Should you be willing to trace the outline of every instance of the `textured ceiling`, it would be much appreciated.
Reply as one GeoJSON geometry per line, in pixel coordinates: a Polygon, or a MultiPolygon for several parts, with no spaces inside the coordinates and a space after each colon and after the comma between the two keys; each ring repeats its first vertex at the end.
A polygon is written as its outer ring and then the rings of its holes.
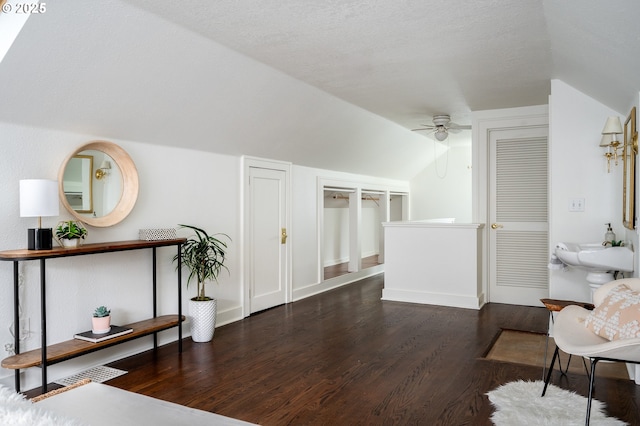
{"type": "Polygon", "coordinates": [[[547,104],[551,78],[559,78],[617,110],[624,111],[640,90],[640,38],[640,1],[623,0],[612,3],[599,0],[447,0],[388,0],[384,1],[354,0],[303,1],[295,0],[190,0],[188,8],[163,0],[123,0],[179,24],[345,100],[409,128],[416,127],[434,114],[447,113],[463,124],[470,124],[469,111],[547,104]]]}
{"type": "MultiPolygon", "coordinates": [[[[243,154],[291,162],[297,165],[405,180],[424,170],[434,158],[433,144],[421,134],[407,130],[430,122],[432,115],[446,113],[458,124],[471,124],[471,111],[547,104],[551,79],[557,78],[625,115],[640,93],[640,2],[636,0],[447,0],[190,0],[186,3],[166,0],[60,0],[47,3],[47,13],[31,16],[0,64],[1,97],[0,121],[114,139],[175,146],[236,156],[243,154]]],[[[452,146],[470,144],[469,131],[448,138],[452,146]]]]}

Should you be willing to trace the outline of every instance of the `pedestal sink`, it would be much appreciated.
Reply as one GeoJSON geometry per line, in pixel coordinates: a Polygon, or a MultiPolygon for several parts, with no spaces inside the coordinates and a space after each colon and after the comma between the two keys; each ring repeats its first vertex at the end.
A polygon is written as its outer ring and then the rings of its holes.
{"type": "Polygon", "coordinates": [[[634,270],[634,252],[628,247],[606,247],[599,243],[575,244],[577,243],[557,243],[555,250],[556,256],[564,263],[571,266],[581,268],[587,270],[587,280],[592,288],[596,288],[605,283],[614,280],[613,271],[631,272],[634,270]]]}

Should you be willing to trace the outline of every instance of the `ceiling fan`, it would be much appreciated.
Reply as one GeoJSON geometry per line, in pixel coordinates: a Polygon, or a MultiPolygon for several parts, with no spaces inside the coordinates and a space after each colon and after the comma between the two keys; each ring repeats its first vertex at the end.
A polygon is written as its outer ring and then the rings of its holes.
{"type": "Polygon", "coordinates": [[[461,125],[451,122],[450,116],[442,114],[443,115],[433,115],[433,125],[422,125],[422,128],[412,129],[412,131],[428,131],[434,134],[435,138],[439,141],[444,141],[448,136],[448,132],[456,133],[462,130],[467,130],[471,129],[471,125],[461,125]]]}

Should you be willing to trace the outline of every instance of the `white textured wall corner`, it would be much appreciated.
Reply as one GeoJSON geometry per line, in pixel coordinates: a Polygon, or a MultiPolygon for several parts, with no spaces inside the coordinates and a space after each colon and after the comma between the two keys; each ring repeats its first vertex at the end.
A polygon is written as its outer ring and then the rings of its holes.
{"type": "MultiPolygon", "coordinates": [[[[552,80],[549,112],[550,116],[549,147],[549,244],[551,253],[557,242],[569,242],[582,243],[602,241],[606,230],[605,223],[611,222],[617,235],[624,236],[624,229],[622,222],[622,166],[612,166],[611,173],[607,173],[604,151],[599,145],[602,129],[608,116],[618,115],[622,118],[625,112],[619,113],[591,98],[560,80],[552,80]],[[584,212],[570,212],[567,203],[573,198],[584,198],[586,202],[584,212]]],[[[574,268],[567,271],[554,271],[550,272],[549,293],[551,298],[590,301],[591,295],[586,280],[586,271],[574,268]]]]}

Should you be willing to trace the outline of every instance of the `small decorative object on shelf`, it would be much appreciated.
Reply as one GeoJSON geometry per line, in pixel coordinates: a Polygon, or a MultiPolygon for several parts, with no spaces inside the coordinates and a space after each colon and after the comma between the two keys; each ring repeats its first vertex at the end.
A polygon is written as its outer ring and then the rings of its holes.
{"type": "Polygon", "coordinates": [[[175,228],[166,228],[164,229],[160,228],[158,229],[139,229],[139,239],[148,241],[165,240],[177,239],[175,228]]]}
{"type": "Polygon", "coordinates": [[[107,333],[111,330],[110,323],[111,318],[110,315],[110,310],[104,306],[100,306],[94,310],[92,321],[92,334],[102,334],[107,333]]]}
{"type": "Polygon", "coordinates": [[[76,334],[74,337],[75,339],[84,340],[90,342],[96,343],[134,332],[132,328],[113,325],[108,332],[104,333],[95,333],[92,331],[88,331],[76,334]]]}
{"type": "Polygon", "coordinates": [[[86,237],[88,235],[88,231],[82,222],[70,220],[68,221],[60,221],[55,229],[55,238],[62,248],[77,248],[86,237]]]}

